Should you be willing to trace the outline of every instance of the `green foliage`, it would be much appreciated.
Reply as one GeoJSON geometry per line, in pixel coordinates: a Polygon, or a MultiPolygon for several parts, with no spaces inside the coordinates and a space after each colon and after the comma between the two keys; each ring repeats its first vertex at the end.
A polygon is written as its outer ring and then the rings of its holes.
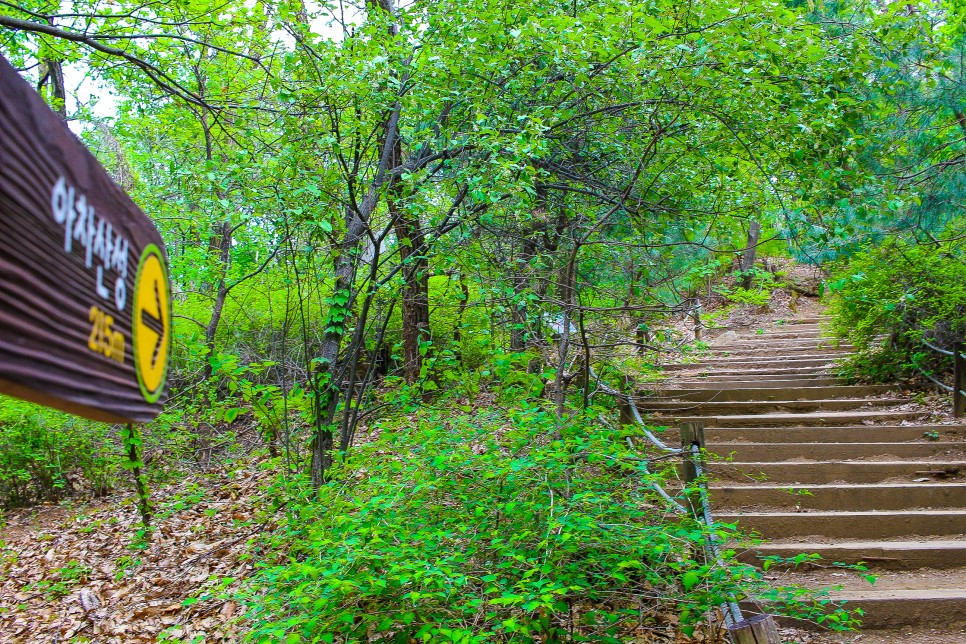
{"type": "Polygon", "coordinates": [[[77,488],[98,494],[104,494],[113,486],[119,473],[120,460],[113,448],[114,442],[108,425],[81,420],[28,403],[0,396],[0,505],[10,507],[55,500],[68,496],[77,488]]]}
{"type": "Polygon", "coordinates": [[[121,427],[121,440],[126,458],[121,464],[124,469],[129,471],[132,475],[137,496],[137,502],[144,529],[149,528],[151,511],[150,494],[144,470],[144,464],[141,457],[143,442],[135,424],[129,423],[121,427]]]}
{"type": "MultiPolygon", "coordinates": [[[[297,484],[277,489],[277,503],[287,509],[284,524],[263,543],[269,552],[284,553],[280,560],[260,562],[247,596],[252,641],[489,642],[583,641],[616,643],[640,625],[642,608],[676,612],[686,630],[692,630],[705,613],[731,596],[765,592],[759,573],[729,558],[710,565],[697,556],[707,535],[698,523],[673,516],[647,485],[662,478],[645,473],[639,459],[627,449],[625,433],[601,429],[592,413],[572,417],[562,426],[539,406],[522,403],[509,410],[454,415],[451,410],[423,411],[378,427],[379,439],[352,452],[318,502],[297,484]]],[[[812,611],[810,601],[787,590],[784,597],[805,613],[812,611]]],[[[717,530],[722,539],[735,537],[726,526],[717,530]]]]}
{"type": "MultiPolygon", "coordinates": [[[[90,125],[83,135],[118,181],[158,223],[171,265],[175,317],[170,404],[157,421],[120,438],[128,468],[140,467],[139,453],[161,446],[177,465],[203,466],[251,447],[281,453],[296,482],[278,493],[288,518],[267,545],[251,600],[255,639],[494,641],[619,641],[660,597],[687,629],[725,596],[764,592],[754,571],[736,564],[706,565],[692,556],[707,535],[690,521],[669,521],[621,435],[599,429],[591,411],[559,421],[538,406],[556,367],[576,372],[575,352],[584,350],[613,387],[628,383],[600,365],[635,366],[641,381],[656,378],[655,353],[667,351],[699,358],[707,345],[685,345],[663,329],[668,315],[728,273],[753,216],[762,226],[761,254],[796,253],[809,261],[843,256],[897,228],[921,241],[950,221],[963,193],[961,122],[963,34],[950,1],[914,13],[878,4],[699,0],[684,7],[670,0],[551,3],[481,0],[363,3],[340,34],[341,2],[129,3],[104,11],[84,2],[64,3],[60,15],[38,0],[0,6],[20,26],[0,29],[0,48],[29,79],[55,59],[96,79],[118,98],[115,118],[92,122],[85,108],[71,116],[90,125]],[[561,359],[553,324],[568,307],[581,332],[561,359]],[[321,499],[299,487],[307,445],[317,465],[321,499]],[[403,307],[427,303],[414,334],[403,334],[403,307]],[[627,329],[648,330],[650,348],[630,356],[627,329]],[[359,419],[374,442],[350,451],[359,419]],[[483,403],[505,411],[464,416],[483,403]],[[57,39],[51,25],[84,37],[57,39]]],[[[870,249],[834,280],[840,332],[865,347],[856,368],[880,377],[946,365],[915,351],[924,332],[939,343],[961,338],[962,269],[919,260],[920,248],[901,249],[926,267],[921,276],[870,249]],[[892,335],[881,352],[873,339],[884,327],[892,335]]],[[[65,495],[76,472],[98,490],[110,486],[120,465],[108,427],[0,401],[0,501],[19,505],[65,495]]],[[[709,328],[736,307],[766,305],[778,279],[754,268],[750,288],[718,287],[730,304],[703,318],[709,328]]],[[[805,616],[816,608],[801,590],[772,592],[805,616]]],[[[158,512],[174,512],[194,501],[191,491],[158,512]]],[[[146,549],[151,533],[141,530],[130,547],[146,549]]],[[[143,512],[147,514],[146,481],[137,474],[143,512]]]]}
{"type": "Polygon", "coordinates": [[[736,272],[734,276],[736,284],[732,286],[721,284],[714,287],[714,291],[725,296],[727,300],[736,304],[747,304],[755,306],[764,306],[768,304],[773,290],[781,285],[775,275],[756,266],[745,273],[736,272]],[[746,275],[751,275],[751,288],[746,289],[737,285],[738,281],[746,275]]]}
{"type": "Polygon", "coordinates": [[[493,376],[496,391],[504,402],[517,402],[521,400],[531,400],[542,395],[547,377],[551,374],[536,374],[528,372],[528,366],[535,357],[532,353],[518,353],[514,354],[498,354],[491,359],[491,368],[485,369],[480,373],[485,376],[493,376]]]}
{"type": "Polygon", "coordinates": [[[51,572],[48,578],[29,585],[24,589],[42,594],[47,601],[52,601],[69,594],[72,588],[79,583],[86,582],[92,571],[88,566],[82,564],[75,560],[71,560],[65,566],[51,572]]]}
{"type": "Polygon", "coordinates": [[[739,287],[732,289],[728,289],[724,296],[730,301],[737,304],[747,304],[759,307],[767,305],[771,294],[769,291],[761,291],[750,289],[745,289],[739,287]]]}
{"type": "Polygon", "coordinates": [[[952,368],[952,360],[926,347],[923,340],[944,349],[951,349],[952,343],[966,338],[966,266],[962,250],[955,245],[947,244],[912,245],[901,241],[891,240],[875,246],[869,246],[834,271],[833,277],[826,285],[829,310],[833,317],[832,330],[839,338],[847,339],[857,347],[859,353],[846,364],[847,374],[882,381],[902,376],[916,376],[922,370],[939,377],[952,368]]]}

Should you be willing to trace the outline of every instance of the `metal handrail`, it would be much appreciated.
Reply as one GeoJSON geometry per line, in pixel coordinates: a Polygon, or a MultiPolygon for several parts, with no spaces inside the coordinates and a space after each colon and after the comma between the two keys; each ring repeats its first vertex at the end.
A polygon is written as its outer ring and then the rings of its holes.
{"type": "Polygon", "coordinates": [[[955,356],[954,352],[945,350],[935,346],[924,339],[923,338],[922,343],[929,348],[935,351],[948,356],[955,356]]]}
{"type": "MultiPolygon", "coordinates": [[[[588,364],[588,375],[597,381],[597,386],[604,392],[615,397],[628,406],[633,420],[642,430],[648,441],[669,455],[682,455],[693,462],[698,481],[697,485],[701,509],[698,519],[704,522],[706,530],[704,549],[707,557],[719,564],[723,564],[719,541],[714,528],[707,488],[703,482],[704,476],[699,445],[683,446],[679,448],[670,448],[652,434],[643,421],[632,395],[624,393],[612,388],[597,377],[592,368],[588,364]]],[[[721,606],[726,625],[732,627],[744,619],[739,605],[732,597],[721,606]]],[[[665,500],[678,514],[688,514],[688,510],[670,495],[657,483],[650,483],[649,487],[665,500]]],[[[641,467],[645,475],[651,475],[645,461],[641,467]]],[[[627,437],[627,444],[633,449],[633,442],[627,437]]]]}
{"type": "MultiPolygon", "coordinates": [[[[690,456],[695,468],[698,479],[698,486],[701,509],[701,516],[707,529],[705,549],[707,554],[719,564],[723,563],[720,551],[720,544],[714,529],[714,523],[711,511],[707,488],[703,481],[704,473],[701,461],[701,453],[698,445],[694,444],[691,447],[690,456]]],[[[744,619],[739,605],[733,597],[721,606],[727,626],[732,626],[744,619]]]]}
{"type": "Polygon", "coordinates": [[[659,449],[670,454],[682,453],[682,449],[669,447],[654,435],[645,424],[640,414],[632,395],[613,389],[597,376],[592,367],[588,366],[589,376],[595,380],[599,389],[605,393],[614,397],[628,405],[630,411],[633,419],[641,428],[645,436],[649,442],[659,449]]]}
{"type": "Polygon", "coordinates": [[[941,382],[925,371],[918,367],[917,368],[920,373],[939,387],[949,392],[953,392],[954,388],[941,382]]]}
{"type": "MultiPolygon", "coordinates": [[[[666,454],[659,459],[680,455],[693,464],[696,479],[685,483],[697,485],[700,510],[692,502],[690,511],[669,494],[658,483],[649,481],[648,486],[669,504],[672,510],[678,514],[690,514],[696,519],[704,523],[706,531],[703,548],[707,558],[719,565],[724,565],[720,540],[715,530],[703,468],[701,449],[698,444],[684,445],[680,448],[669,447],[653,434],[644,422],[636,404],[633,394],[621,392],[608,385],[596,374],[591,366],[587,363],[588,377],[594,379],[599,390],[614,397],[624,404],[630,413],[631,420],[641,429],[648,442],[666,454]]],[[[734,596],[730,596],[720,607],[729,634],[736,625],[744,624],[744,618],[740,607],[734,596]]],[[[644,460],[640,467],[645,476],[650,477],[649,462],[644,460]]],[[[630,437],[626,437],[627,445],[633,449],[634,444],[630,437]]],[[[734,641],[730,635],[729,640],[734,641]]]]}
{"type": "MultiPolygon", "coordinates": [[[[675,455],[683,453],[682,449],[668,447],[653,434],[645,424],[635,404],[632,396],[623,393],[610,387],[597,376],[592,367],[588,366],[588,375],[596,381],[598,387],[605,393],[613,396],[629,406],[634,421],[642,429],[646,439],[656,447],[670,455],[675,455]]],[[[667,502],[673,511],[678,514],[686,514],[688,510],[657,483],[649,481],[648,486],[663,499],[667,502]]],[[[642,473],[648,477],[652,476],[646,460],[641,465],[642,473]]],[[[630,437],[626,437],[629,448],[635,449],[630,437]]]]}
{"type": "Polygon", "coordinates": [[[952,394],[953,404],[953,417],[958,418],[966,414],[966,353],[965,349],[966,345],[962,342],[954,342],[952,351],[945,350],[932,344],[923,338],[921,341],[923,345],[941,354],[953,357],[954,366],[953,373],[953,386],[944,384],[921,368],[916,366],[917,370],[924,376],[942,389],[952,394]]]}

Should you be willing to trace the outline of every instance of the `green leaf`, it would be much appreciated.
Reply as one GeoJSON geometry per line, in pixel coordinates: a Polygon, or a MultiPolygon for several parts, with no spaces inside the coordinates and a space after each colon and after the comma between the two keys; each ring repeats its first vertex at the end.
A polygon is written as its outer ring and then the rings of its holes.
{"type": "Polygon", "coordinates": [[[690,591],[700,580],[700,576],[696,573],[692,571],[687,571],[682,577],[682,584],[686,591],[690,591]]]}

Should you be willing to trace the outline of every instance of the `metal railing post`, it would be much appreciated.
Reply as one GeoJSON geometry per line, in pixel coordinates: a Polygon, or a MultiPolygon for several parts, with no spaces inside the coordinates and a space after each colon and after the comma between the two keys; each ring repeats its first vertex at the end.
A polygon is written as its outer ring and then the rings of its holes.
{"type": "Polygon", "coordinates": [[[953,343],[953,351],[948,351],[934,345],[923,339],[922,343],[927,347],[943,355],[952,356],[953,360],[953,383],[952,387],[946,385],[920,367],[916,369],[925,377],[932,382],[942,391],[948,391],[952,393],[953,414],[954,418],[959,418],[966,414],[966,356],[964,352],[966,348],[966,343],[961,341],[953,343]]]}
{"type": "MultiPolygon", "coordinates": [[[[692,488],[686,496],[690,512],[697,521],[704,523],[708,531],[705,541],[705,554],[709,560],[721,564],[720,544],[714,533],[714,525],[706,489],[701,479],[704,475],[702,461],[705,444],[704,424],[700,422],[684,422],[679,425],[681,440],[681,446],[684,457],[684,476],[686,485],[692,488]]],[[[736,600],[731,598],[723,604],[721,608],[729,638],[735,644],[780,644],[781,640],[774,617],[767,615],[758,615],[745,619],[736,600]]]]}
{"type": "Polygon", "coordinates": [[[966,411],[966,396],[962,393],[966,387],[966,357],[962,354],[966,348],[966,343],[956,341],[953,345],[954,375],[952,396],[953,398],[953,415],[956,419],[962,417],[966,411]]]}
{"type": "MultiPolygon", "coordinates": [[[[679,427],[682,447],[684,458],[683,464],[685,485],[691,488],[700,475],[692,455],[692,446],[697,446],[701,451],[705,446],[704,424],[700,422],[682,422],[679,427]]],[[[703,508],[698,490],[693,490],[687,494],[688,507],[695,519],[703,520],[703,508]]]]}
{"type": "Polygon", "coordinates": [[[694,325],[693,330],[695,342],[699,342],[703,340],[703,328],[701,320],[701,305],[700,300],[696,300],[696,304],[691,311],[691,315],[694,325]]]}

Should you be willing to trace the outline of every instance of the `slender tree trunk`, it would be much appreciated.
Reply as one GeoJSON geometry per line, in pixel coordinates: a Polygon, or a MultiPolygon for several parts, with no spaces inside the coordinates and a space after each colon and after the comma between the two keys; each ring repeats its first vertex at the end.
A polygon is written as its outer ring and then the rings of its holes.
{"type": "Polygon", "coordinates": [[[750,222],[747,238],[747,243],[743,253],[740,267],[742,274],[742,287],[747,290],[751,287],[753,275],[750,273],[756,261],[757,248],[760,237],[760,224],[756,219],[750,222]]]}
{"type": "Polygon", "coordinates": [[[470,294],[468,285],[466,281],[464,272],[459,272],[459,283],[462,296],[457,313],[457,317],[453,333],[453,343],[457,362],[462,362],[463,358],[462,345],[462,329],[465,311],[469,301],[470,294]]]}
{"type": "Polygon", "coordinates": [[[513,295],[511,323],[510,346],[511,351],[524,351],[527,345],[526,330],[528,314],[528,307],[526,299],[529,283],[529,274],[531,267],[531,262],[536,254],[535,243],[530,239],[525,239],[522,244],[520,252],[515,261],[516,265],[512,279],[513,295]]]}
{"type": "Polygon", "coordinates": [[[219,249],[219,257],[220,275],[216,290],[210,319],[205,331],[205,341],[208,352],[208,359],[204,366],[204,379],[210,378],[213,372],[213,368],[210,359],[214,356],[216,348],[216,335],[229,289],[227,285],[227,276],[232,240],[232,227],[229,221],[225,221],[219,227],[220,229],[213,240],[211,246],[219,249]]]}
{"type": "Polygon", "coordinates": [[[372,208],[368,209],[364,217],[351,208],[346,209],[346,233],[338,247],[333,260],[333,270],[334,282],[317,365],[313,378],[316,397],[316,430],[312,445],[311,477],[316,488],[325,482],[326,471],[332,466],[333,432],[333,423],[341,393],[339,354],[341,350],[346,322],[351,312],[355,275],[355,260],[361,248],[368,216],[376,204],[373,197],[372,208]]]}
{"type": "MultiPolygon", "coordinates": [[[[390,187],[388,207],[395,223],[395,234],[400,247],[400,257],[403,264],[402,311],[402,340],[404,364],[404,377],[407,383],[411,384],[419,380],[424,358],[419,346],[431,339],[429,312],[428,273],[428,250],[420,220],[407,213],[400,203],[402,195],[398,185],[390,187]]],[[[402,161],[401,141],[397,140],[393,155],[393,165],[400,165],[402,161]]]]}
{"type": "Polygon", "coordinates": [[[38,83],[38,91],[42,91],[48,84],[50,88],[50,92],[47,97],[48,101],[57,114],[63,119],[67,120],[66,105],[66,95],[63,72],[62,61],[47,58],[40,62],[40,80],[38,83]]]}
{"type": "Polygon", "coordinates": [[[404,357],[404,376],[407,382],[412,384],[420,377],[424,357],[420,351],[420,346],[431,339],[429,312],[428,277],[428,268],[423,234],[419,230],[419,224],[404,218],[397,225],[397,233],[408,233],[413,236],[405,237],[412,241],[412,247],[401,252],[402,259],[409,262],[408,266],[403,270],[404,282],[402,297],[402,337],[404,357]]]}
{"type": "MultiPolygon", "coordinates": [[[[572,377],[565,374],[571,339],[571,320],[574,312],[575,294],[575,265],[579,247],[579,243],[569,255],[569,259],[562,268],[560,284],[561,318],[563,328],[559,343],[554,393],[556,425],[554,439],[563,440],[562,432],[565,416],[566,391],[572,377]]],[[[564,469],[565,488],[562,495],[567,499],[571,499],[572,466],[564,469]]],[[[582,365],[582,377],[589,378],[589,363],[582,365]]]]}
{"type": "Polygon", "coordinates": [[[369,225],[370,219],[375,210],[387,180],[387,175],[399,135],[399,123],[401,104],[397,103],[387,121],[377,169],[364,199],[356,205],[348,205],[345,216],[345,233],[333,257],[333,289],[328,303],[329,309],[323,334],[320,352],[312,378],[316,399],[316,418],[315,435],[311,443],[312,459],[310,470],[313,484],[317,489],[326,481],[326,472],[332,465],[333,432],[338,403],[342,394],[340,378],[343,370],[339,360],[345,329],[355,298],[355,280],[356,266],[369,225]]]}
{"type": "Polygon", "coordinates": [[[966,112],[961,111],[963,110],[954,109],[954,115],[956,120],[964,134],[966,134],[966,112]]]}
{"type": "Polygon", "coordinates": [[[547,212],[546,195],[546,189],[539,184],[536,188],[536,204],[533,214],[533,220],[522,242],[520,252],[516,259],[516,269],[512,279],[513,293],[511,328],[511,340],[510,347],[512,351],[524,351],[532,343],[527,337],[528,306],[527,297],[530,288],[532,264],[537,255],[538,245],[536,239],[537,234],[546,229],[546,216],[547,212]]]}

